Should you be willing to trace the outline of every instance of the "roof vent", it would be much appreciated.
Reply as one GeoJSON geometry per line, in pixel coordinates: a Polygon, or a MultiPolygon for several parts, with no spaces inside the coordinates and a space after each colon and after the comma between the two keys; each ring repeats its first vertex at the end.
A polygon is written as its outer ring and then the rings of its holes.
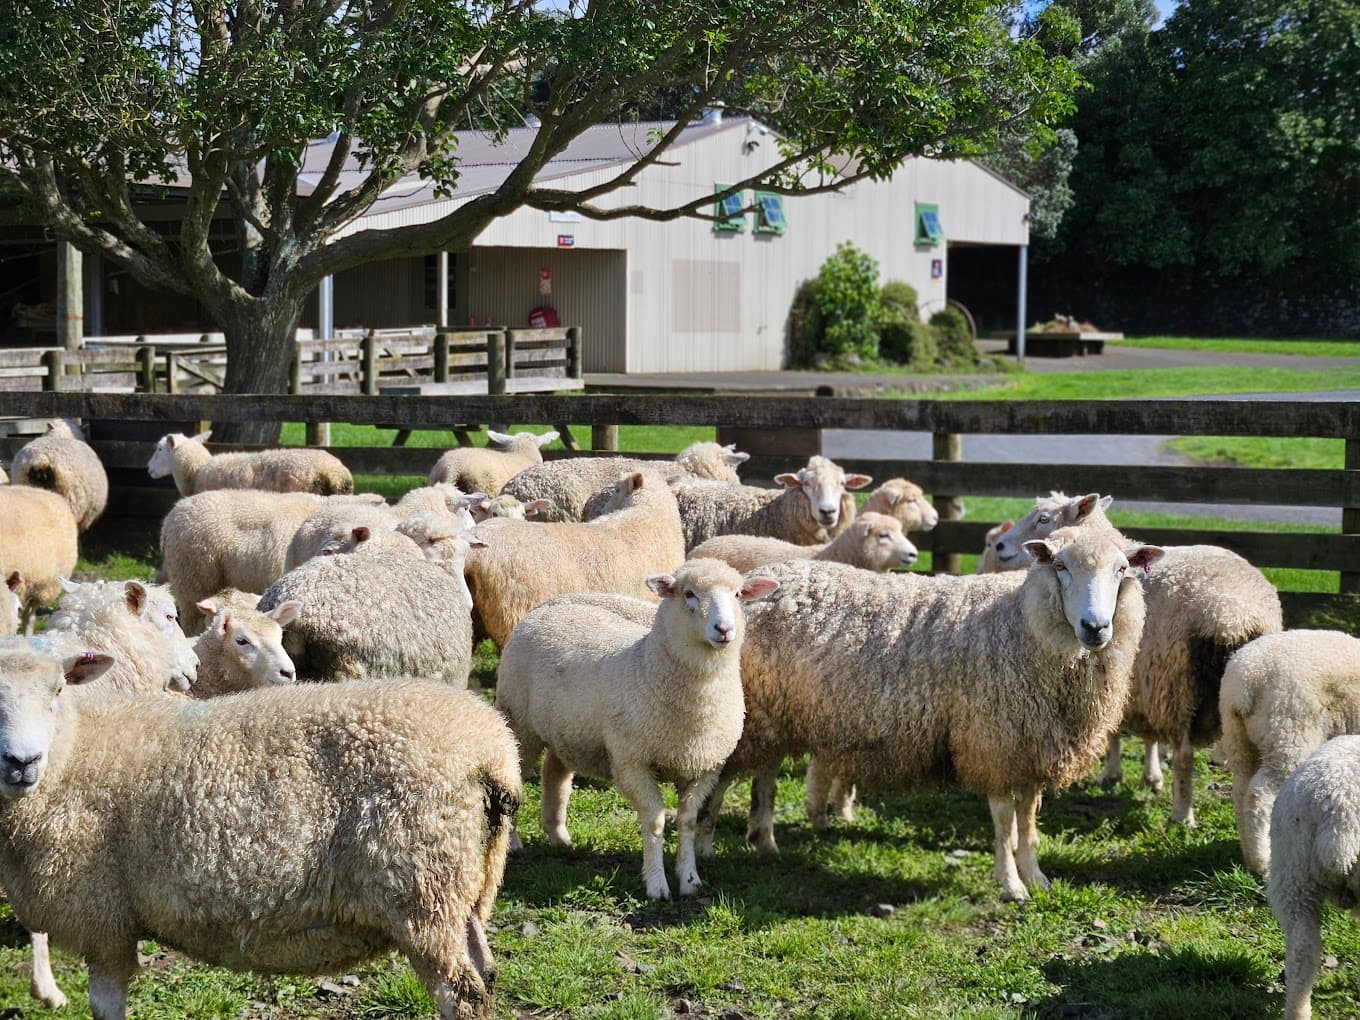
{"type": "Polygon", "coordinates": [[[700,123],[707,126],[716,125],[722,123],[724,112],[723,108],[719,106],[704,109],[700,123]]]}

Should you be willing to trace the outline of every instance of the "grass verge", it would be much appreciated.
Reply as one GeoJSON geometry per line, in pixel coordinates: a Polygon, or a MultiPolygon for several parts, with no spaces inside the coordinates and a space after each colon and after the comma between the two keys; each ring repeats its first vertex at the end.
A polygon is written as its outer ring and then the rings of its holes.
{"type": "Polygon", "coordinates": [[[1138,337],[1115,342],[1111,346],[1177,350],[1206,351],[1222,353],[1233,353],[1302,356],[1349,357],[1360,358],[1360,341],[1306,339],[1208,338],[1178,337],[1138,337]]]}

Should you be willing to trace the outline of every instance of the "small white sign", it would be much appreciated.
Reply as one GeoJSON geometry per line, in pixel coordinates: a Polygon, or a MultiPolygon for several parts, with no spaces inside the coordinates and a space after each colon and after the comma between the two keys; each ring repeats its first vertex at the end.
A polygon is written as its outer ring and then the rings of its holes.
{"type": "Polygon", "coordinates": [[[549,213],[550,222],[582,222],[582,217],[580,213],[572,211],[553,211],[549,213]]]}

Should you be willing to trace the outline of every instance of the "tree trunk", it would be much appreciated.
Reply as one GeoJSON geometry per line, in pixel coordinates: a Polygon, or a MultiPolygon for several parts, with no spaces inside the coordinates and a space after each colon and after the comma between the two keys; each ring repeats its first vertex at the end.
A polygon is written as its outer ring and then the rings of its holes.
{"type": "MultiPolygon", "coordinates": [[[[288,391],[289,371],[293,359],[296,327],[301,315],[303,301],[276,296],[268,299],[257,299],[248,306],[226,316],[223,325],[227,350],[227,365],[224,394],[282,394],[288,391]]],[[[214,440],[233,443],[274,444],[278,443],[282,421],[249,421],[214,423],[214,440]]]]}

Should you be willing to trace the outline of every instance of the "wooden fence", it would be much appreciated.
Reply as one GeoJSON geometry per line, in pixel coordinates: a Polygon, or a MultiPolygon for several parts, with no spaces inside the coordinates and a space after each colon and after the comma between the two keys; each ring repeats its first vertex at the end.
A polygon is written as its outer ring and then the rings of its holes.
{"type": "MultiPolygon", "coordinates": [[[[819,397],[681,396],[677,395],[463,396],[334,395],[213,397],[92,393],[0,393],[0,414],[81,418],[94,422],[95,445],[116,479],[114,496],[124,508],[159,517],[174,498],[173,488],[148,491],[145,468],[150,442],[120,440],[106,423],[147,422],[148,436],[163,427],[202,420],[324,422],[393,425],[406,429],[451,429],[464,422],[562,422],[593,426],[603,435],[616,425],[697,425],[770,430],[873,429],[927,432],[935,436],[935,457],[929,460],[841,459],[845,467],[883,479],[899,475],[914,479],[932,494],[945,520],[919,543],[935,552],[937,568],[957,568],[957,554],[979,551],[989,522],[950,519],[953,497],[969,496],[1031,497],[1043,489],[1111,493],[1124,500],[1237,504],[1262,503],[1343,509],[1340,533],[1315,533],[1204,529],[1139,529],[1138,538],[1164,544],[1214,543],[1237,551],[1257,565],[1340,571],[1342,593],[1360,592],[1360,402],[1171,400],[1038,402],[926,401],[819,397]],[[1345,440],[1345,467],[1338,470],[994,463],[959,460],[959,437],[967,433],[1090,435],[1176,435],[1325,437],[1345,440]]],[[[360,447],[331,450],[356,473],[424,475],[438,454],[426,448],[360,447]]],[[[1360,614],[1360,600],[1347,595],[1287,595],[1291,619],[1316,608],[1360,614]]],[[[794,457],[755,456],[743,468],[744,476],[757,481],[789,468],[794,457]]],[[[12,452],[0,443],[0,457],[12,452]]]]}

